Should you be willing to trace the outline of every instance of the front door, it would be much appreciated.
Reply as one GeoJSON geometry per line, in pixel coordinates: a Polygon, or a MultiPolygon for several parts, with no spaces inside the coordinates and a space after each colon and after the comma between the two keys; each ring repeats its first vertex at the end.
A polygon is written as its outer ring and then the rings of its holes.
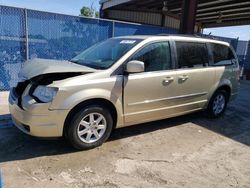
{"type": "Polygon", "coordinates": [[[175,89],[177,82],[176,78],[176,74],[174,70],[172,70],[171,51],[169,42],[164,41],[162,42],[158,42],[152,43],[147,45],[132,56],[131,60],[138,60],[144,62],[145,66],[145,72],[141,73],[133,73],[125,76],[124,87],[124,107],[125,123],[128,124],[139,123],[159,119],[164,118],[171,114],[169,110],[174,103],[175,89]]]}

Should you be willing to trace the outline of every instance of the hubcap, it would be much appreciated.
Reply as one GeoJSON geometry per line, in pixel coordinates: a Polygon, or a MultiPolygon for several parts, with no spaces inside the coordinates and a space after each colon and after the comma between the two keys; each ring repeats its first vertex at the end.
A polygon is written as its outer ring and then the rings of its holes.
{"type": "Polygon", "coordinates": [[[98,113],[89,113],[91,114],[87,114],[80,122],[78,126],[77,132],[78,136],[81,140],[82,141],[86,143],[93,143],[99,140],[104,134],[106,130],[107,125],[105,117],[102,114],[98,113]]]}
{"type": "Polygon", "coordinates": [[[225,105],[225,96],[221,94],[220,94],[216,96],[213,103],[213,111],[215,115],[217,115],[221,113],[224,109],[225,105]]]}

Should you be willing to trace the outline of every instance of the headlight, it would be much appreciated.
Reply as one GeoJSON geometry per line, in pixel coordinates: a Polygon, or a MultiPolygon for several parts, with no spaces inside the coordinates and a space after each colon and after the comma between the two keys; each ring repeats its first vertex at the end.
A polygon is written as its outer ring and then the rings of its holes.
{"type": "Polygon", "coordinates": [[[42,86],[36,86],[38,87],[34,90],[33,95],[35,97],[36,97],[41,101],[47,103],[47,102],[51,102],[55,96],[58,90],[57,88],[42,86]]]}

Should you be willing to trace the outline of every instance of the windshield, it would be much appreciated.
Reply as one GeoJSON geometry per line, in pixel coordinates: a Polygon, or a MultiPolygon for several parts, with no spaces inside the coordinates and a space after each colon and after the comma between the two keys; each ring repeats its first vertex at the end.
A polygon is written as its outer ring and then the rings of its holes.
{"type": "Polygon", "coordinates": [[[106,69],[110,67],[127,52],[131,49],[142,40],[138,39],[115,38],[113,38],[113,39],[109,39],[103,42],[97,44],[89,48],[78,55],[72,59],[70,61],[78,64],[87,66],[96,69],[106,69]]]}

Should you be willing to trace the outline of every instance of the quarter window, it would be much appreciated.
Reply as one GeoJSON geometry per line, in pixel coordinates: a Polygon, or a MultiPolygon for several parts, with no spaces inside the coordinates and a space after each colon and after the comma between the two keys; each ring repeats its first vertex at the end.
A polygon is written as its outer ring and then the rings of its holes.
{"type": "Polygon", "coordinates": [[[176,42],[177,55],[178,61],[178,67],[181,68],[202,67],[204,67],[208,66],[209,61],[207,48],[205,43],[184,42],[178,42],[180,41],[176,42]]]}
{"type": "Polygon", "coordinates": [[[171,69],[171,58],[170,47],[169,42],[159,42],[151,44],[150,44],[145,47],[135,54],[130,60],[136,60],[144,62],[145,68],[145,72],[158,71],[162,70],[166,70],[171,69]]]}
{"type": "Polygon", "coordinates": [[[214,65],[231,65],[232,63],[232,59],[235,59],[234,55],[231,49],[227,46],[219,44],[213,44],[212,42],[211,46],[212,54],[213,52],[214,65]]]}

